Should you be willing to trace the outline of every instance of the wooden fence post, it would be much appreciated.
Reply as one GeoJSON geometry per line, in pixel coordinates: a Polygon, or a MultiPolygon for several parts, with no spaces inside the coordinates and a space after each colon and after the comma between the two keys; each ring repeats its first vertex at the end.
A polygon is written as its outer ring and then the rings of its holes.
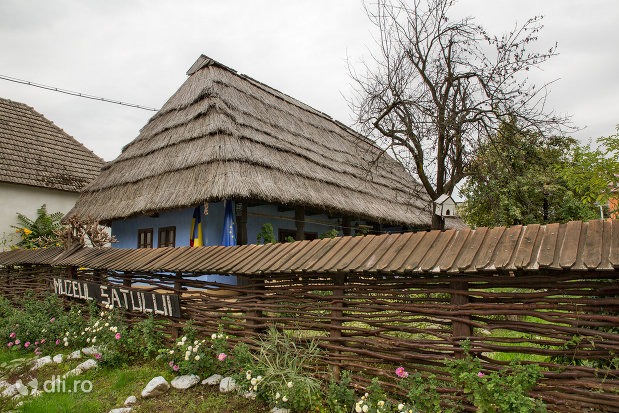
{"type": "MultiPolygon", "coordinates": [[[[173,284],[174,292],[176,295],[177,293],[179,297],[179,301],[182,296],[183,276],[182,272],[177,272],[175,277],[174,280],[174,286],[173,284]]],[[[179,336],[179,327],[177,326],[173,326],[171,331],[172,339],[177,340],[179,336]]]]}
{"type": "MultiPolygon", "coordinates": [[[[450,303],[455,306],[463,305],[469,303],[469,297],[465,294],[461,294],[468,291],[468,283],[460,281],[450,282],[450,289],[454,291],[451,294],[450,303]]],[[[452,320],[452,337],[472,337],[472,329],[469,323],[455,320],[452,320]]],[[[456,350],[455,357],[460,358],[464,356],[462,352],[456,350]]],[[[466,319],[470,319],[470,316],[458,316],[459,318],[466,319]]]]}
{"type": "MultiPolygon", "coordinates": [[[[335,342],[337,345],[341,345],[342,329],[342,322],[344,303],[345,290],[346,274],[340,273],[333,276],[334,287],[332,295],[333,299],[330,324],[331,324],[330,334],[331,342],[335,342]]],[[[334,377],[338,382],[340,379],[340,367],[338,364],[334,364],[332,369],[334,377]]],[[[334,351],[333,353],[336,358],[340,351],[334,351]]]]}
{"type": "MultiPolygon", "coordinates": [[[[259,334],[263,333],[267,330],[263,327],[257,327],[262,323],[263,315],[264,317],[262,310],[257,309],[255,310],[249,310],[245,313],[247,317],[252,317],[252,319],[246,318],[246,324],[248,329],[254,333],[259,334]]],[[[246,293],[248,295],[253,295],[251,294],[259,295],[260,293],[264,294],[265,290],[265,283],[264,279],[253,278],[249,278],[249,285],[247,286],[248,290],[246,293]]],[[[262,301],[262,297],[257,297],[255,305],[259,305],[262,301]]]]}

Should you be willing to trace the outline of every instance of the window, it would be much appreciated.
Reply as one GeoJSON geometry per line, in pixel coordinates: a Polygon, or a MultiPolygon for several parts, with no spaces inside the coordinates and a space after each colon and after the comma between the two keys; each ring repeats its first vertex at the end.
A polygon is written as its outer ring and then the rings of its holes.
{"type": "MultiPolygon", "coordinates": [[[[279,228],[278,241],[281,242],[287,242],[286,238],[289,237],[293,237],[291,238],[296,239],[296,230],[280,229],[279,228]]],[[[305,240],[312,240],[317,239],[318,235],[316,232],[304,232],[304,236],[305,240]]]]}
{"type": "Polygon", "coordinates": [[[137,248],[153,248],[153,231],[152,227],[147,229],[139,229],[138,232],[138,243],[137,248]]]}
{"type": "Polygon", "coordinates": [[[158,248],[165,247],[175,247],[175,226],[165,227],[159,228],[158,237],[158,248]]]}

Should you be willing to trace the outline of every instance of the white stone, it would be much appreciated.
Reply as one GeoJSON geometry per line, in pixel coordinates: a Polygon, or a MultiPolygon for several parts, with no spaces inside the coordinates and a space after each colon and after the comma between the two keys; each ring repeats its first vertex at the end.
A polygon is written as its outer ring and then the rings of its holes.
{"type": "Polygon", "coordinates": [[[184,390],[194,386],[200,382],[200,377],[196,375],[182,375],[174,378],[170,383],[172,387],[178,390],[184,390]]]}
{"type": "Polygon", "coordinates": [[[0,395],[5,398],[13,397],[16,393],[17,395],[17,389],[15,385],[8,385],[10,386],[6,387],[0,395]]]}
{"type": "Polygon", "coordinates": [[[129,407],[121,407],[123,408],[118,408],[110,410],[108,413],[128,413],[133,411],[133,408],[129,407]]]}
{"type": "Polygon", "coordinates": [[[91,356],[97,353],[100,353],[100,351],[99,347],[93,347],[95,346],[91,347],[83,348],[81,351],[84,355],[91,356]]]}
{"type": "Polygon", "coordinates": [[[44,356],[46,357],[42,357],[35,360],[32,367],[31,366],[31,370],[36,370],[48,364],[52,363],[52,358],[49,356],[44,356]]]}
{"type": "Polygon", "coordinates": [[[227,393],[236,390],[236,384],[233,378],[231,377],[226,377],[221,380],[219,387],[219,391],[222,393],[227,393]]]}
{"type": "Polygon", "coordinates": [[[271,409],[270,413],[290,413],[290,411],[291,410],[282,408],[276,407],[275,407],[271,409]]]}
{"type": "Polygon", "coordinates": [[[57,354],[52,358],[53,362],[58,364],[62,363],[64,359],[64,355],[62,354],[57,354]]]}
{"type": "Polygon", "coordinates": [[[157,376],[151,380],[141,392],[141,397],[146,398],[155,397],[165,393],[169,390],[170,386],[163,376],[157,376]]]}
{"type": "Polygon", "coordinates": [[[11,384],[5,380],[0,380],[0,390],[7,388],[7,387],[11,386],[11,384]]]}
{"type": "Polygon", "coordinates": [[[21,379],[18,379],[14,386],[21,396],[25,396],[29,394],[29,391],[27,387],[23,383],[21,379]]]}
{"type": "Polygon", "coordinates": [[[248,399],[253,400],[257,399],[256,398],[256,393],[252,391],[250,392],[244,392],[243,396],[248,399]]]}
{"type": "Polygon", "coordinates": [[[81,351],[79,350],[77,350],[71,353],[66,357],[69,359],[80,359],[81,357],[81,351]]]}
{"type": "Polygon", "coordinates": [[[81,363],[72,370],[63,375],[63,378],[65,378],[72,375],[78,375],[83,373],[83,372],[97,367],[97,362],[93,359],[89,359],[84,362],[81,363]]]}
{"type": "Polygon", "coordinates": [[[137,397],[132,395],[127,398],[124,403],[125,406],[129,406],[137,403],[137,397]]]}
{"type": "Polygon", "coordinates": [[[217,374],[215,374],[205,379],[201,382],[201,384],[206,385],[216,385],[220,383],[223,377],[224,376],[217,374]]]}

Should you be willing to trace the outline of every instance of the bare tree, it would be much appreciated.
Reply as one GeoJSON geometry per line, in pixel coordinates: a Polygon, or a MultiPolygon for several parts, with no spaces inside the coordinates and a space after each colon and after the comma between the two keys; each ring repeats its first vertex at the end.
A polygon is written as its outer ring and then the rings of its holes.
{"type": "MultiPolygon", "coordinates": [[[[543,52],[531,51],[541,27],[541,17],[535,17],[502,36],[491,36],[471,18],[451,20],[447,15],[455,0],[415,0],[408,2],[401,0],[379,0],[372,9],[366,6],[368,17],[378,30],[377,42],[380,52],[364,63],[362,74],[350,69],[356,91],[349,102],[357,117],[356,122],[362,133],[373,138],[417,177],[433,201],[443,194],[452,194],[457,183],[465,177],[479,143],[492,138],[501,123],[514,119],[521,130],[547,136],[566,124],[568,119],[547,111],[544,107],[548,83],[538,87],[528,79],[528,72],[556,54],[556,44],[543,52]]],[[[432,228],[442,229],[445,221],[433,213],[432,228]]]]}

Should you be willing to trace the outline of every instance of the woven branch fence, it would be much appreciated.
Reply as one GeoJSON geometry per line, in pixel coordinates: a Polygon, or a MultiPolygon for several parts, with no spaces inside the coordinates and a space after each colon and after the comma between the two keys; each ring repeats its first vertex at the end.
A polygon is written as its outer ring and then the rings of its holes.
{"type": "MultiPolygon", "coordinates": [[[[462,394],[452,385],[443,362],[462,356],[462,341],[469,339],[472,353],[481,359],[485,372],[506,369],[516,352],[524,364],[535,363],[542,368],[543,376],[531,396],[541,397],[551,411],[575,412],[588,411],[619,411],[619,271],[529,271],[453,273],[418,273],[399,275],[352,273],[318,274],[296,272],[247,277],[237,286],[204,282],[196,279],[204,273],[123,272],[43,265],[9,266],[0,267],[0,294],[17,302],[28,292],[49,290],[52,276],[70,276],[82,280],[138,287],[147,290],[181,294],[182,319],[167,318],[168,333],[173,337],[189,318],[200,331],[210,334],[222,326],[226,333],[253,347],[268,326],[273,324],[302,338],[319,340],[324,360],[334,371],[350,370],[358,387],[366,386],[373,376],[379,376],[385,385],[396,391],[395,367],[403,366],[410,372],[435,375],[446,384],[439,390],[447,403],[462,403],[462,394]]],[[[469,405],[462,404],[464,410],[473,410],[469,405]]]]}

